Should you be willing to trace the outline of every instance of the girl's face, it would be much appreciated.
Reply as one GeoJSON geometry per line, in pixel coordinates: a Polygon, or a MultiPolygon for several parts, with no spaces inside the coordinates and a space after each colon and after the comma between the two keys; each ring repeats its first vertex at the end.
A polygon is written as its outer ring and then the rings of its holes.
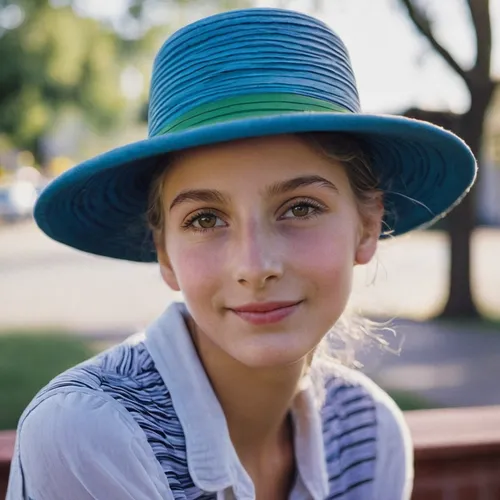
{"type": "Polygon", "coordinates": [[[383,209],[374,216],[374,224],[362,225],[355,199],[343,167],[319,155],[297,136],[278,136],[239,141],[186,151],[177,157],[166,175],[163,197],[165,216],[165,239],[157,245],[163,278],[172,289],[182,291],[188,308],[197,327],[197,333],[239,362],[252,367],[271,367],[299,361],[314,349],[328,330],[336,323],[345,308],[351,289],[353,265],[367,263],[375,253],[383,209]]]}

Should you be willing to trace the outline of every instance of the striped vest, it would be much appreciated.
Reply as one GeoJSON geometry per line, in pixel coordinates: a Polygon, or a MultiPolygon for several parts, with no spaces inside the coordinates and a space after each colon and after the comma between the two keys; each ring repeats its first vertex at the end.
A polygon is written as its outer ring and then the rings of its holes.
{"type": "MultiPolygon", "coordinates": [[[[37,395],[36,400],[45,399],[62,387],[84,387],[94,391],[101,391],[108,394],[125,407],[144,432],[151,447],[166,476],[175,500],[215,500],[215,494],[202,491],[193,483],[188,470],[186,448],[182,427],[174,409],[169,391],[155,367],[154,362],[142,341],[134,345],[125,343],[67,371],[56,378],[37,395]]],[[[364,387],[351,384],[340,378],[333,378],[327,384],[325,401],[322,411],[323,433],[329,483],[329,500],[371,500],[371,484],[374,478],[376,451],[376,414],[374,401],[364,387]]]]}

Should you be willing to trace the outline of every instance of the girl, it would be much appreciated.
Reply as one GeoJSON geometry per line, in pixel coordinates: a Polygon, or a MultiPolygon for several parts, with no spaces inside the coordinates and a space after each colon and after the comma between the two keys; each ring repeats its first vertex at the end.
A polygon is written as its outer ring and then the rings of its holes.
{"type": "Polygon", "coordinates": [[[441,218],[467,191],[475,178],[476,164],[467,146],[455,136],[429,124],[396,117],[361,115],[354,77],[344,44],[327,26],[306,15],[284,10],[252,9],[223,13],[189,25],[168,39],[155,59],[151,86],[148,140],[120,148],[83,163],[55,180],[42,194],[34,212],[39,227],[54,239],[87,252],[132,261],[157,262],[165,284],[183,293],[185,304],[173,304],[138,338],[118,346],[58,376],[34,398],[20,420],[8,495],[8,500],[161,499],[326,499],[399,500],[411,497],[412,453],[408,431],[397,405],[369,379],[339,362],[340,353],[332,346],[343,338],[339,325],[350,294],[353,266],[369,263],[381,237],[398,235],[441,218]]]}

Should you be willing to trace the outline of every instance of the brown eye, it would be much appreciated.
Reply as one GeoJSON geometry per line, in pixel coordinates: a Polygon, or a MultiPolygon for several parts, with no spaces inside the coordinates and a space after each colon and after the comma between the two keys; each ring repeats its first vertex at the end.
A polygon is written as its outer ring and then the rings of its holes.
{"type": "Polygon", "coordinates": [[[292,214],[296,217],[304,217],[308,215],[309,215],[309,211],[310,207],[306,205],[297,205],[291,208],[291,210],[292,214]]]}
{"type": "Polygon", "coordinates": [[[290,206],[286,211],[280,218],[280,220],[299,220],[297,219],[309,220],[310,218],[318,216],[324,213],[328,208],[318,202],[311,200],[312,201],[304,200],[295,200],[295,204],[290,206]]]}
{"type": "Polygon", "coordinates": [[[214,213],[208,211],[204,211],[195,214],[183,223],[182,227],[187,230],[198,231],[208,231],[214,229],[222,228],[227,226],[227,223],[220,217],[214,213]]]}
{"type": "Polygon", "coordinates": [[[213,215],[208,214],[200,217],[199,216],[198,222],[199,226],[204,229],[208,229],[213,228],[216,226],[216,220],[217,218],[213,215]]]}

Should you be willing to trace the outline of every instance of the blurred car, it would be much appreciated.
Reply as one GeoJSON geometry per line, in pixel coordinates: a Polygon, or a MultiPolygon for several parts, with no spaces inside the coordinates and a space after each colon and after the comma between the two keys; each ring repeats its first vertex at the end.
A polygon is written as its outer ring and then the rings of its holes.
{"type": "Polygon", "coordinates": [[[29,219],[32,215],[34,205],[38,195],[36,187],[31,182],[19,181],[10,184],[0,185],[0,220],[7,222],[12,222],[29,219]]]}

